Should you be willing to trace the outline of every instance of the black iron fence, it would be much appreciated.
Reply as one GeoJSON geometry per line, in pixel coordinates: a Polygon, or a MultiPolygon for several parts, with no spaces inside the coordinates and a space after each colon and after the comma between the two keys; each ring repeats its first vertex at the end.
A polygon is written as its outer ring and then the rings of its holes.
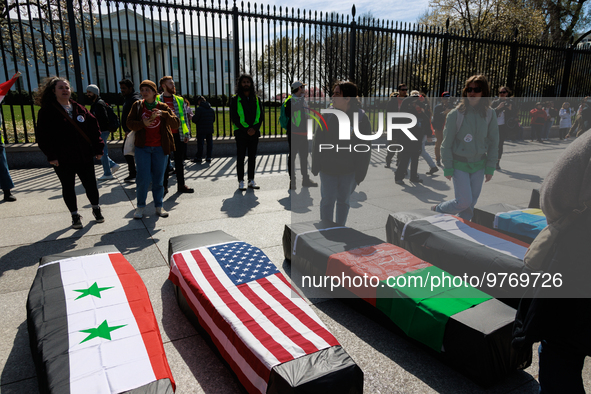
{"type": "MultiPolygon", "coordinates": [[[[0,41],[1,63],[6,80],[19,70],[24,74],[2,105],[4,138],[8,142],[33,142],[37,108],[33,105],[32,94],[42,78],[51,75],[64,76],[70,80],[80,102],[84,102],[84,90],[89,83],[98,85],[104,99],[119,110],[123,100],[118,92],[120,79],[128,78],[138,86],[142,79],[158,80],[165,75],[173,75],[179,92],[193,104],[195,96],[206,95],[217,111],[217,137],[230,136],[231,128],[226,101],[233,92],[236,78],[243,71],[253,75],[266,107],[263,131],[265,135],[281,135],[279,124],[279,103],[289,92],[289,84],[297,79],[307,83],[311,100],[327,97],[335,80],[348,79],[357,83],[363,96],[386,97],[399,82],[435,98],[445,91],[458,96],[466,78],[479,72],[487,75],[493,87],[508,85],[521,97],[581,97],[591,93],[591,50],[581,48],[574,43],[563,45],[520,39],[518,32],[509,36],[472,36],[443,27],[430,27],[358,17],[353,6],[351,15],[286,8],[257,4],[194,0],[44,0],[34,3],[23,0],[7,0],[10,11],[0,22],[2,37],[0,41]]],[[[121,130],[115,137],[122,138],[121,130]]]]}

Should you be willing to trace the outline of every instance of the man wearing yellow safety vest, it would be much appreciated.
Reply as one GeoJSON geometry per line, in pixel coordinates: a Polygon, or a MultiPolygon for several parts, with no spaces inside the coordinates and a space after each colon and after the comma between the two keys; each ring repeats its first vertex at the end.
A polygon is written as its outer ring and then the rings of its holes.
{"type": "Polygon", "coordinates": [[[299,153],[300,163],[300,168],[303,179],[302,184],[303,187],[316,187],[319,185],[309,178],[307,160],[308,154],[307,125],[307,115],[304,95],[306,85],[299,80],[291,84],[291,90],[292,94],[287,97],[283,103],[285,107],[284,112],[289,119],[286,130],[287,134],[289,147],[288,160],[288,170],[290,177],[290,190],[296,190],[295,159],[299,153]]]}
{"type": "MultiPolygon", "coordinates": [[[[185,185],[184,174],[184,154],[186,150],[186,144],[189,139],[189,130],[187,124],[191,120],[186,118],[184,110],[184,101],[183,97],[175,95],[176,91],[175,84],[171,76],[164,76],[159,81],[160,85],[163,90],[163,94],[156,96],[156,101],[164,102],[172,109],[180,121],[180,128],[172,130],[175,146],[174,156],[175,162],[175,171],[177,179],[177,187],[178,193],[193,193],[195,190],[185,185]]],[[[165,195],[168,190],[168,171],[164,171],[164,185],[165,195]]]]}
{"type": "Polygon", "coordinates": [[[249,74],[244,74],[239,77],[236,88],[236,94],[230,98],[230,117],[233,124],[234,136],[236,141],[237,151],[237,173],[240,191],[246,190],[244,182],[244,163],[247,151],[248,149],[248,187],[254,189],[260,188],[254,181],[255,173],[257,148],[260,135],[260,128],[264,117],[263,106],[256,94],[253,79],[249,74]]]}

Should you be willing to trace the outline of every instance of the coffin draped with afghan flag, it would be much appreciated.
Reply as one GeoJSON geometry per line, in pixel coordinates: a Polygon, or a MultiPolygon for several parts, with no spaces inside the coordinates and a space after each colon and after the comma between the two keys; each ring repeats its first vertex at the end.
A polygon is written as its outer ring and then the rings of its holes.
{"type": "Polygon", "coordinates": [[[477,208],[475,208],[474,213],[473,222],[495,230],[501,233],[505,234],[530,244],[547,225],[547,221],[545,216],[541,209],[537,208],[521,208],[506,204],[499,203],[477,208]]]}
{"type": "Polygon", "coordinates": [[[40,391],[44,393],[102,393],[173,394],[175,384],[167,361],[158,326],[147,291],[139,275],[118,250],[112,246],[103,246],[76,251],[71,251],[42,258],[27,300],[27,321],[31,348],[36,367],[40,391]]]}
{"type": "Polygon", "coordinates": [[[205,331],[220,354],[249,393],[363,393],[363,373],[305,301],[293,291],[284,276],[261,250],[247,243],[240,241],[221,231],[207,233],[188,235],[171,238],[169,242],[170,279],[174,284],[179,306],[198,330],[205,331]]]}
{"type": "Polygon", "coordinates": [[[521,287],[511,287],[509,280],[504,280],[500,286],[502,277],[521,275],[524,267],[523,259],[529,244],[507,235],[481,225],[447,214],[441,214],[428,210],[415,210],[389,214],[386,226],[387,241],[404,248],[416,256],[429,262],[453,275],[478,277],[481,290],[515,307],[526,290],[521,287]]]}
{"type": "Polygon", "coordinates": [[[377,286],[355,286],[347,283],[344,287],[348,293],[365,300],[398,326],[405,334],[436,351],[441,358],[477,382],[487,385],[516,370],[527,367],[531,362],[532,352],[517,352],[511,347],[512,327],[516,310],[469,286],[442,286],[434,291],[420,286],[389,284],[388,278],[402,278],[395,283],[411,283],[411,277],[426,279],[433,276],[441,277],[449,274],[401,248],[350,228],[324,221],[299,223],[284,226],[283,246],[285,258],[292,261],[292,279],[303,282],[302,276],[310,276],[318,279],[329,276],[359,278],[365,275],[377,277],[380,281],[377,286]]]}

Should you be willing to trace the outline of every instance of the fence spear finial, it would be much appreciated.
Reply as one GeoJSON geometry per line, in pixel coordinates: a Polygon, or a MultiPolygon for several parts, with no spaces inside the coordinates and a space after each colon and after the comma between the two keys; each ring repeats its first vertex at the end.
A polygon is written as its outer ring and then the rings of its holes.
{"type": "Polygon", "coordinates": [[[354,6],[353,4],[351,13],[353,18],[355,17],[356,11],[355,4],[354,6]]]}

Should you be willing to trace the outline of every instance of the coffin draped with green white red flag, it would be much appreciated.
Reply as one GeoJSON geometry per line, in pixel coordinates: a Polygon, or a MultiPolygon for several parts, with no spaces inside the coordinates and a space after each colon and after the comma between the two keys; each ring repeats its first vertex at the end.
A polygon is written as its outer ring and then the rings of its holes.
{"type": "Polygon", "coordinates": [[[114,246],[101,246],[77,251],[70,251],[41,258],[39,267],[27,299],[27,321],[31,348],[36,367],[40,393],[119,393],[148,394],[173,394],[175,385],[166,357],[159,329],[146,288],[139,274],[114,246]]]}
{"type": "Polygon", "coordinates": [[[474,215],[472,222],[482,225],[530,244],[547,225],[547,221],[545,216],[541,209],[537,208],[520,208],[509,204],[498,203],[474,209],[474,215]]]}
{"type": "Polygon", "coordinates": [[[511,347],[512,329],[516,310],[476,289],[467,286],[443,286],[434,291],[420,286],[403,286],[419,277],[423,278],[449,276],[446,272],[414,256],[406,250],[350,228],[324,221],[297,223],[285,226],[283,245],[285,258],[291,260],[293,279],[304,284],[325,277],[340,277],[361,278],[365,275],[377,277],[380,284],[365,286],[346,283],[344,287],[348,293],[365,300],[398,326],[407,335],[434,350],[445,361],[480,384],[488,385],[511,372],[527,367],[531,363],[532,351],[518,352],[511,347]],[[387,278],[399,278],[405,281],[398,280],[399,285],[391,285],[387,278]],[[302,276],[310,276],[316,279],[306,282],[302,276]]]}
{"type": "Polygon", "coordinates": [[[284,276],[262,251],[221,231],[172,237],[169,242],[170,279],[174,284],[179,306],[199,331],[205,331],[220,354],[244,387],[250,393],[363,393],[363,373],[305,301],[297,293],[293,292],[284,276]]]}
{"type": "Polygon", "coordinates": [[[387,241],[404,248],[416,256],[429,262],[453,275],[479,278],[480,288],[484,292],[502,300],[512,306],[516,307],[525,290],[520,286],[512,287],[506,277],[520,275],[523,271],[524,265],[523,260],[529,244],[489,228],[451,215],[441,214],[425,209],[389,214],[386,226],[387,241]]]}

